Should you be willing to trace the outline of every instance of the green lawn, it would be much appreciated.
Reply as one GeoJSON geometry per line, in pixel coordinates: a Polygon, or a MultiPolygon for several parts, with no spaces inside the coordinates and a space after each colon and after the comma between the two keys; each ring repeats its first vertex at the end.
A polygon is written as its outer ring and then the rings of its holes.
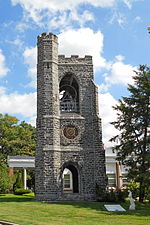
{"type": "MultiPolygon", "coordinates": [[[[111,225],[141,225],[150,224],[150,204],[142,204],[136,203],[136,211],[116,212],[107,212],[104,207],[105,203],[93,202],[71,202],[49,203],[45,203],[33,202],[33,196],[29,195],[21,196],[17,196],[10,194],[5,195],[0,195],[0,220],[3,220],[17,223],[21,225],[45,225],[49,224],[56,225],[96,225],[100,224],[106,225],[110,224],[111,225]]],[[[129,206],[129,201],[125,203],[121,204],[126,210],[129,206]]]]}

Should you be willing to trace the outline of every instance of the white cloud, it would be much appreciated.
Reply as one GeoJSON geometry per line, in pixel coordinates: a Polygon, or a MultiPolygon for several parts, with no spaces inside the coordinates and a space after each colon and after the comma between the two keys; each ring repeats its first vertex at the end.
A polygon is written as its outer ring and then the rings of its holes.
{"type": "Polygon", "coordinates": [[[140,1],[144,1],[142,0],[123,0],[123,1],[130,10],[132,8],[132,4],[135,2],[140,1]]]}
{"type": "Polygon", "coordinates": [[[142,18],[140,16],[136,16],[134,19],[135,22],[142,22],[142,18]]]}
{"type": "MultiPolygon", "coordinates": [[[[108,90],[111,85],[108,83],[100,83],[102,84],[98,85],[99,90],[102,94],[104,91],[104,93],[108,91],[108,90]]],[[[105,75],[107,75],[106,73],[105,75]]]]}
{"type": "Polygon", "coordinates": [[[31,11],[33,10],[35,12],[39,10],[40,11],[43,9],[47,9],[50,11],[58,11],[69,10],[73,9],[77,7],[81,4],[88,4],[92,5],[96,7],[112,7],[116,1],[116,0],[79,0],[68,0],[64,1],[56,0],[31,0],[33,1],[27,0],[11,0],[12,4],[14,5],[19,4],[27,11],[31,11]]]}
{"type": "Polygon", "coordinates": [[[94,15],[90,12],[87,10],[84,11],[82,15],[81,13],[80,16],[76,10],[72,10],[71,14],[70,18],[71,17],[70,19],[77,21],[81,27],[88,21],[94,21],[94,15]]]}
{"type": "Polygon", "coordinates": [[[26,48],[23,54],[24,58],[25,65],[26,63],[28,67],[28,74],[27,72],[28,77],[32,78],[31,79],[31,81],[28,85],[31,87],[35,88],[36,86],[36,81],[37,71],[36,67],[37,61],[37,48],[35,47],[31,47],[33,48],[26,48]]]}
{"type": "Polygon", "coordinates": [[[54,29],[59,27],[59,28],[63,29],[68,27],[71,21],[70,14],[68,16],[68,13],[64,11],[64,12],[59,13],[59,16],[58,14],[54,14],[53,17],[51,17],[47,23],[48,27],[49,30],[54,29]]]}
{"type": "MultiPolygon", "coordinates": [[[[110,21],[108,22],[112,23],[117,21],[120,26],[122,27],[126,22],[126,17],[117,10],[117,5],[121,3],[124,4],[130,9],[132,8],[133,2],[139,1],[143,1],[141,0],[67,0],[63,1],[59,0],[24,0],[11,0],[12,5],[16,5],[19,4],[22,8],[23,9],[24,21],[29,21],[31,24],[31,20],[39,26],[43,27],[47,27],[48,29],[57,28],[62,29],[65,27],[71,26],[73,20],[74,21],[78,22],[79,25],[82,26],[88,21],[93,21],[94,17],[91,12],[88,11],[83,9],[81,15],[81,10],[79,14],[79,7],[82,5],[88,4],[91,6],[99,8],[99,7],[104,8],[113,8],[114,12],[112,17],[110,21]]],[[[21,23],[24,27],[20,26],[20,29],[25,28],[23,24],[25,23],[21,23]]]]}
{"type": "Polygon", "coordinates": [[[72,11],[72,18],[77,21],[81,21],[83,23],[84,23],[85,18],[84,20],[85,17],[87,21],[88,20],[91,21],[94,20],[94,17],[92,13],[91,13],[87,10],[85,10],[81,16],[81,20],[80,19],[78,16],[77,11],[73,10],[75,11],[72,11]]]}
{"type": "Polygon", "coordinates": [[[112,64],[111,72],[111,76],[109,76],[105,77],[105,79],[108,83],[113,84],[123,84],[121,85],[133,84],[133,78],[131,78],[135,75],[134,70],[136,70],[136,67],[131,66],[133,65],[127,64],[122,63],[124,62],[119,61],[112,64]]]}
{"type": "Polygon", "coordinates": [[[61,24],[64,28],[65,24],[67,27],[68,25],[73,20],[77,21],[80,25],[83,25],[86,21],[93,20],[93,17],[91,13],[85,10],[82,14],[78,13],[77,14],[78,7],[82,4],[89,4],[95,7],[113,7],[116,1],[117,0],[68,0],[64,1],[56,0],[26,0],[11,0],[13,6],[14,5],[20,4],[24,11],[24,17],[27,21],[27,19],[31,19],[37,24],[40,26],[43,26],[43,20],[47,22],[44,24],[49,26],[47,27],[54,27],[52,28],[59,27],[61,24]],[[75,12],[76,10],[76,15],[72,12],[75,12]]]}
{"type": "Polygon", "coordinates": [[[109,64],[108,72],[103,75],[104,77],[105,83],[102,83],[99,87],[101,91],[108,91],[108,88],[113,85],[117,84],[124,85],[133,84],[134,82],[133,77],[135,74],[134,70],[135,72],[137,69],[137,67],[135,67],[129,64],[125,64],[123,61],[125,56],[119,55],[115,57],[116,59],[116,61],[109,64]]]}
{"type": "Polygon", "coordinates": [[[119,12],[117,21],[120,26],[123,27],[123,26],[126,22],[126,17],[122,14],[120,13],[119,12]]]}
{"type": "Polygon", "coordinates": [[[125,57],[121,55],[118,55],[114,57],[117,59],[115,60],[122,61],[126,58],[125,57]]]}
{"type": "MultiPolygon", "coordinates": [[[[111,24],[116,23],[118,23],[121,28],[124,28],[124,25],[127,24],[127,19],[125,14],[120,12],[120,8],[117,6],[121,3],[124,3],[128,8],[130,10],[132,9],[133,3],[139,1],[144,1],[142,0],[116,0],[112,12],[113,10],[113,13],[111,17],[108,22],[111,24]]],[[[140,21],[139,19],[141,18],[139,17],[137,17],[137,21],[140,21]]]]}
{"type": "Polygon", "coordinates": [[[31,28],[31,25],[27,24],[29,25],[25,24],[27,23],[21,22],[18,24],[17,23],[16,30],[18,30],[20,32],[24,32],[27,28],[31,28]]]}
{"type": "Polygon", "coordinates": [[[132,7],[132,1],[130,0],[123,0],[123,1],[130,10],[132,7]]]}
{"type": "Polygon", "coordinates": [[[111,18],[108,22],[111,24],[115,23],[116,21],[119,25],[119,26],[123,28],[123,26],[126,22],[126,18],[125,15],[117,11],[115,10],[117,9],[115,9],[113,14],[111,18]]]}
{"type": "Polygon", "coordinates": [[[5,56],[4,56],[2,51],[0,48],[0,78],[1,78],[7,75],[8,72],[10,71],[7,67],[5,63],[5,56]]]}
{"type": "Polygon", "coordinates": [[[117,102],[111,94],[107,92],[108,93],[103,94],[99,94],[99,104],[100,116],[102,119],[102,128],[103,140],[105,147],[110,147],[114,144],[110,142],[109,143],[109,139],[113,137],[114,135],[118,133],[118,132],[114,127],[114,126],[109,123],[112,122],[116,120],[116,113],[113,109],[112,106],[116,105],[117,103],[117,102]]]}
{"type": "Polygon", "coordinates": [[[83,13],[78,13],[76,9],[73,9],[71,12],[65,11],[54,14],[47,22],[48,29],[50,30],[54,28],[61,28],[61,30],[70,28],[71,26],[72,21],[76,21],[79,25],[79,26],[83,27],[86,22],[90,21],[94,21],[94,17],[92,13],[87,10],[83,11],[83,13]]]}
{"type": "Polygon", "coordinates": [[[103,47],[103,35],[100,31],[94,32],[92,29],[88,28],[80,28],[82,29],[75,30],[71,29],[62,33],[58,35],[59,45],[59,52],[60,54],[64,54],[67,56],[69,56],[73,54],[76,54],[82,57],[83,57],[86,55],[92,55],[95,68],[97,69],[99,68],[106,67],[106,62],[104,58],[102,57],[103,47]]]}
{"type": "Polygon", "coordinates": [[[6,89],[6,87],[0,86],[0,95],[3,95],[5,93],[6,89]]]}
{"type": "Polygon", "coordinates": [[[36,93],[22,94],[22,95],[15,92],[10,94],[6,94],[5,91],[6,90],[4,87],[0,87],[0,105],[1,113],[19,114],[27,118],[34,117],[36,114],[36,93]]]}
{"type": "Polygon", "coordinates": [[[17,46],[17,48],[22,50],[22,49],[24,42],[20,39],[19,35],[15,40],[6,40],[6,44],[7,43],[17,46]]]}

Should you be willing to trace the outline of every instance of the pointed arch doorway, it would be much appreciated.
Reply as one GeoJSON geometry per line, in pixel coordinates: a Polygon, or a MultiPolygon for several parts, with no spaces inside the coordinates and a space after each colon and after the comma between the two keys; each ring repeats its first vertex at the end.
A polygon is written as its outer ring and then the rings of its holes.
{"type": "Polygon", "coordinates": [[[63,192],[66,193],[79,193],[79,189],[78,172],[75,166],[71,165],[67,165],[69,166],[64,167],[63,174],[63,192]]]}

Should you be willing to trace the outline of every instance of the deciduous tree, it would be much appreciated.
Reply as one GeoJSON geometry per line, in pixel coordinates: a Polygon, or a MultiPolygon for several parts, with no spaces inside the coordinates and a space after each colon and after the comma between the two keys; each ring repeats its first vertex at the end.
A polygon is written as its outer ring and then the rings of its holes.
{"type": "Polygon", "coordinates": [[[0,158],[6,159],[8,155],[29,155],[31,156],[35,154],[35,146],[36,128],[31,125],[27,123],[23,122],[19,123],[19,120],[15,117],[11,116],[7,114],[4,115],[0,114],[0,158]]]}

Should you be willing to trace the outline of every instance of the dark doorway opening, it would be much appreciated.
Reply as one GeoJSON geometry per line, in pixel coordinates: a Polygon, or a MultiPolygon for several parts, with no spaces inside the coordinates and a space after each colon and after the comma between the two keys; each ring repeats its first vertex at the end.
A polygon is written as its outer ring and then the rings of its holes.
{"type": "Polygon", "coordinates": [[[75,193],[79,193],[79,187],[78,176],[78,172],[76,168],[72,165],[67,165],[64,169],[66,168],[67,169],[70,171],[71,171],[72,177],[71,175],[72,182],[71,180],[72,184],[72,192],[75,193]]]}

